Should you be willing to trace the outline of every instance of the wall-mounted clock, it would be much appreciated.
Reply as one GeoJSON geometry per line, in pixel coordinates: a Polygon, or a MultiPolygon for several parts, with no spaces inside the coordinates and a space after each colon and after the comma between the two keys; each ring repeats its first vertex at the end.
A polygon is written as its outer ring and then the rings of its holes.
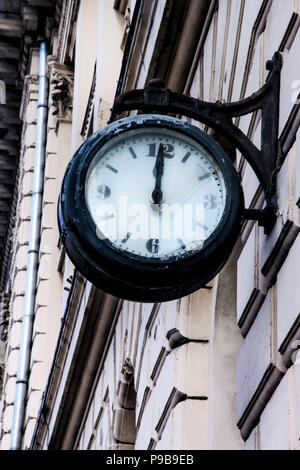
{"type": "Polygon", "coordinates": [[[214,277],[227,260],[238,237],[243,219],[244,199],[238,175],[230,159],[214,139],[194,126],[175,118],[154,114],[149,114],[120,119],[92,135],[78,150],[68,165],[62,185],[59,201],[58,220],[61,239],[72,262],[85,277],[104,291],[121,298],[146,302],[171,300],[191,293],[204,285],[214,277]]]}

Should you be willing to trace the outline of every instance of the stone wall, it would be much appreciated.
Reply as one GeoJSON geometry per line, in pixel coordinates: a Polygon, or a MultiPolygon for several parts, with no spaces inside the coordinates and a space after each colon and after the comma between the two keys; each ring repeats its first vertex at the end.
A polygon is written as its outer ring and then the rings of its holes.
{"type": "MultiPolygon", "coordinates": [[[[110,400],[110,421],[103,411],[106,421],[102,426],[95,400],[88,414],[77,444],[78,448],[100,448],[104,445],[116,446],[117,436],[112,432],[105,442],[98,438],[104,425],[114,429],[115,402],[123,361],[128,357],[133,364],[136,395],[136,448],[240,448],[243,444],[233,431],[226,439],[218,435],[217,428],[228,429],[239,428],[247,449],[298,449],[299,431],[297,397],[299,393],[298,367],[295,361],[299,335],[299,298],[297,294],[299,245],[299,190],[298,173],[299,147],[297,139],[299,116],[299,105],[295,100],[295,84],[300,75],[299,64],[296,58],[300,38],[299,25],[299,3],[292,1],[281,1],[219,1],[219,6],[213,13],[195,68],[195,75],[189,91],[191,95],[209,101],[236,101],[244,98],[262,87],[267,75],[265,64],[278,49],[283,55],[280,101],[280,143],[285,159],[282,167],[278,169],[278,213],[277,222],[270,235],[265,235],[263,229],[252,221],[245,223],[235,253],[237,271],[235,277],[232,269],[230,288],[224,281],[223,271],[214,282],[212,291],[197,293],[187,299],[154,307],[141,306],[125,303],[117,327],[98,386],[102,388],[102,400],[110,400]],[[221,384],[215,372],[230,350],[232,367],[227,363],[223,379],[236,373],[236,393],[229,389],[223,397],[218,391],[221,384]],[[219,404],[231,395],[234,414],[222,415],[219,404]],[[177,323],[189,317],[193,328],[184,334],[177,323]],[[230,308],[223,295],[230,297],[230,289],[237,292],[236,302],[230,308]],[[234,310],[234,314],[226,324],[224,317],[234,310]],[[205,297],[215,295],[215,301],[206,302],[205,297]],[[108,364],[114,364],[113,372],[108,372],[108,364]],[[227,325],[228,336],[221,335],[227,325]],[[206,325],[198,328],[201,318],[206,325]],[[193,307],[186,308],[186,303],[192,303],[193,307]],[[171,343],[176,336],[179,343],[171,343]],[[189,339],[181,340],[181,334],[189,339]],[[192,330],[196,336],[189,336],[192,330]],[[236,346],[230,349],[230,342],[236,346]]],[[[262,195],[256,176],[241,154],[236,152],[235,164],[241,175],[245,194],[246,207],[259,208],[262,203],[262,195]]],[[[260,114],[236,119],[236,123],[259,148],[260,145],[260,114]]],[[[155,22],[144,52],[147,58],[155,41],[155,22]]]]}
{"type": "MultiPolygon", "coordinates": [[[[269,236],[252,220],[244,224],[240,238],[226,266],[207,287],[181,300],[159,304],[142,304],[124,301],[115,318],[106,319],[116,310],[111,306],[105,313],[100,292],[88,283],[79,283],[78,294],[58,348],[61,358],[60,369],[51,384],[51,404],[47,431],[49,440],[55,442],[61,404],[70,384],[71,372],[85,394],[82,371],[76,371],[76,355],[83,342],[86,318],[94,320],[100,337],[102,316],[107,328],[113,322],[114,328],[106,338],[95,374],[90,395],[83,404],[76,398],[78,416],[84,407],[80,423],[73,424],[77,415],[70,416],[67,436],[59,436],[60,442],[78,449],[299,449],[299,403],[300,379],[296,350],[300,343],[300,300],[298,292],[300,244],[298,235],[300,227],[299,136],[300,109],[298,100],[300,72],[298,56],[300,41],[299,0],[224,0],[210,2],[210,7],[184,92],[202,100],[228,102],[244,99],[263,85],[267,76],[265,65],[279,49],[283,59],[281,78],[279,136],[284,162],[277,170],[279,205],[276,224],[269,236]]],[[[52,361],[61,316],[67,301],[66,285],[73,268],[59,244],[55,209],[61,178],[70,156],[90,133],[105,125],[113,99],[122,60],[121,44],[123,35],[124,17],[114,10],[112,1],[93,1],[93,12],[81,2],[74,30],[68,21],[62,21],[57,54],[49,58],[50,97],[44,202],[31,371],[26,413],[24,448],[29,446],[52,361]],[[75,59],[73,100],[60,101],[58,82],[73,88],[73,70],[62,63],[71,55],[75,59]],[[114,69],[106,67],[114,56],[114,69]]],[[[31,201],[37,91],[37,72],[33,70],[25,82],[23,105],[24,121],[19,184],[20,185],[11,273],[10,319],[5,369],[2,420],[2,449],[7,448],[11,424],[23,308],[31,201]]],[[[127,65],[128,81],[143,87],[155,59],[165,13],[170,2],[159,0],[148,5],[149,14],[139,31],[141,39],[127,65]]],[[[230,154],[242,179],[247,208],[261,208],[263,196],[254,172],[240,153],[230,148],[230,154]]],[[[235,119],[236,124],[259,148],[260,143],[260,113],[235,119]]],[[[71,3],[66,1],[63,8],[64,20],[72,18],[71,3]]],[[[46,449],[49,442],[45,439],[37,445],[46,449]]],[[[190,120],[194,124],[209,132],[205,126],[190,120]]]]}
{"type": "MultiPolygon", "coordinates": [[[[278,49],[282,53],[283,63],[281,78],[279,135],[281,148],[285,158],[283,165],[278,170],[278,211],[276,225],[268,236],[257,224],[249,221],[244,225],[241,236],[242,248],[237,264],[237,322],[244,340],[237,357],[237,423],[246,442],[246,448],[267,449],[274,448],[286,449],[298,447],[298,436],[290,430],[297,427],[296,421],[297,365],[291,360],[299,334],[299,309],[300,301],[297,291],[299,244],[299,189],[298,176],[299,146],[297,138],[299,107],[295,100],[295,87],[300,75],[299,64],[295,57],[300,39],[299,22],[299,3],[291,1],[284,2],[237,2],[219,2],[219,9],[214,15],[203,49],[197,72],[191,88],[191,95],[207,100],[232,101],[242,99],[258,90],[263,84],[267,75],[265,64],[278,49]],[[282,406],[277,415],[276,409],[282,399],[282,406]]],[[[243,157],[237,151],[236,166],[242,177],[246,207],[256,208],[261,207],[262,197],[256,176],[243,157]]],[[[259,147],[260,143],[260,115],[249,115],[236,120],[241,130],[259,147]]]]}
{"type": "Polygon", "coordinates": [[[212,305],[212,287],[180,300],[161,304],[136,304],[124,301],[106,357],[103,369],[99,374],[90,406],[86,411],[86,417],[82,424],[82,430],[78,438],[77,449],[131,449],[183,449],[207,447],[208,407],[208,367],[210,316],[212,305]],[[130,407],[120,398],[124,393],[124,370],[130,365],[132,390],[126,390],[127,401],[130,398],[130,407]]]}

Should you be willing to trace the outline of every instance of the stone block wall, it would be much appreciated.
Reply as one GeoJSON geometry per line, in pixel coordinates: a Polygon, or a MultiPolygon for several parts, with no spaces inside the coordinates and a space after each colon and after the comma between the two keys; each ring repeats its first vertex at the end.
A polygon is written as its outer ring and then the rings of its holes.
{"type": "Polygon", "coordinates": [[[33,175],[35,142],[36,112],[38,96],[38,78],[34,69],[33,74],[29,75],[25,78],[25,86],[23,94],[23,110],[24,108],[20,164],[19,177],[19,187],[15,226],[13,236],[13,253],[9,279],[9,287],[11,291],[8,339],[6,346],[6,354],[5,361],[6,365],[3,383],[3,390],[1,408],[2,408],[1,439],[1,448],[5,449],[9,448],[9,444],[15,393],[15,386],[18,367],[18,361],[21,338],[22,325],[27,263],[27,258],[31,211],[31,189],[30,185],[33,175]]]}
{"type": "Polygon", "coordinates": [[[82,426],[77,445],[77,449],[104,449],[109,444],[110,449],[134,448],[139,449],[173,449],[207,448],[208,384],[208,366],[210,315],[212,299],[212,289],[205,289],[192,296],[177,301],[160,304],[135,304],[131,302],[124,302],[105,361],[104,366],[99,378],[90,407],[82,426]],[[130,364],[132,372],[132,389],[128,393],[132,403],[129,408],[120,403],[119,392],[124,376],[124,368],[130,364]],[[120,428],[120,412],[123,420],[120,428]]]}

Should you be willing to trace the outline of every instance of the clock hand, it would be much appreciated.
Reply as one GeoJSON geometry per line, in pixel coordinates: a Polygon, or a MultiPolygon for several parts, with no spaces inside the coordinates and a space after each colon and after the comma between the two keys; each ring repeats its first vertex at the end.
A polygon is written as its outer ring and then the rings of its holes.
{"type": "Polygon", "coordinates": [[[162,200],[163,196],[163,194],[161,188],[161,182],[163,173],[164,163],[164,156],[163,158],[164,147],[162,143],[161,143],[159,147],[159,148],[154,168],[155,176],[156,180],[155,181],[155,187],[152,193],[153,204],[157,204],[159,205],[162,200]]]}

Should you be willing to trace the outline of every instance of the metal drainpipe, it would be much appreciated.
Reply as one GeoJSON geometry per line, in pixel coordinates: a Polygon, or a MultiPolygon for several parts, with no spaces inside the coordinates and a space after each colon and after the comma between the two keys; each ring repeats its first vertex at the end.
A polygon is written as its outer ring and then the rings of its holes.
{"type": "Polygon", "coordinates": [[[43,193],[45,157],[46,135],[48,99],[48,81],[46,68],[47,64],[47,50],[45,42],[40,43],[39,70],[39,84],[37,114],[36,141],[34,165],[34,174],[29,244],[23,317],[22,326],[22,331],[16,387],[10,446],[10,450],[19,450],[21,447],[22,431],[25,409],[25,402],[27,390],[29,371],[34,313],[35,308],[36,288],[40,235],[43,193]]]}

